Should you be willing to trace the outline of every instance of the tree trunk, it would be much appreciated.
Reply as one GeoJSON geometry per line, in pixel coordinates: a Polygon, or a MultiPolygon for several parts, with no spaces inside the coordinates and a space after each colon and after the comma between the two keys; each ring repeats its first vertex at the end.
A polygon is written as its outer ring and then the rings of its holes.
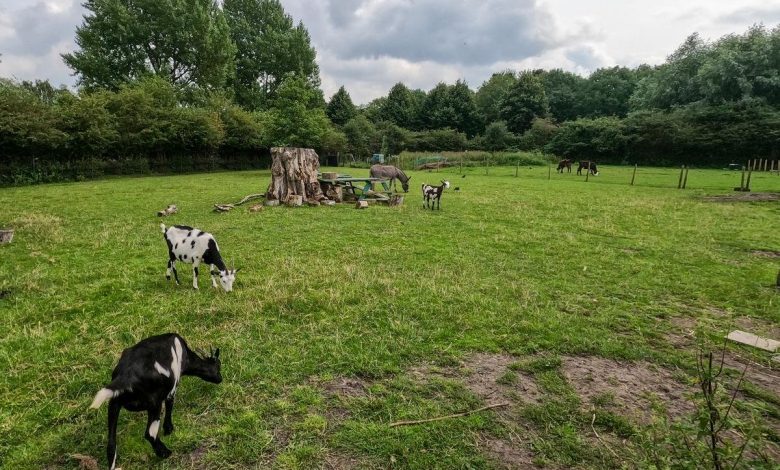
{"type": "Polygon", "coordinates": [[[277,200],[285,204],[291,196],[301,196],[303,201],[319,201],[328,199],[323,193],[317,178],[317,173],[319,169],[319,157],[313,149],[309,149],[286,147],[275,147],[271,149],[272,161],[271,169],[272,179],[266,194],[266,200],[277,200]]]}

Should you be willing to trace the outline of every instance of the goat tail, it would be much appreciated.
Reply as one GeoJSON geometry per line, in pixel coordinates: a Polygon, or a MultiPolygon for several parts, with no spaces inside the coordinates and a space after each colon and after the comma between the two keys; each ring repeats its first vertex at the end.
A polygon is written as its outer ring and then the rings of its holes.
{"type": "Polygon", "coordinates": [[[161,223],[160,226],[162,233],[166,234],[166,227],[164,223],[161,223]]]}
{"type": "Polygon", "coordinates": [[[90,406],[91,409],[97,409],[106,401],[119,395],[121,392],[120,390],[116,390],[109,388],[111,385],[110,383],[109,386],[105,387],[98,391],[93,400],[90,406]]]}

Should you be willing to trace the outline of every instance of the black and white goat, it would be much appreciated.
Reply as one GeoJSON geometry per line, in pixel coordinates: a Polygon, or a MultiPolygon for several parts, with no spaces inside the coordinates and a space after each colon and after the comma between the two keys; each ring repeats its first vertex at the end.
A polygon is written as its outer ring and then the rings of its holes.
{"type": "Polygon", "coordinates": [[[159,440],[159,431],[163,402],[166,409],[163,431],[165,435],[170,434],[174,428],[171,418],[177,387],[183,375],[196,376],[208,382],[219,384],[222,380],[218,348],[210,357],[203,358],[191,350],[183,338],[177,334],[170,333],[145,339],[133,346],[124,350],[117,365],[113,371],[111,383],[98,391],[91,405],[93,409],[99,408],[103,402],[109,401],[107,460],[111,470],[116,468],[116,435],[118,418],[121,408],[136,412],[145,410],[149,416],[144,437],[148,440],[158,457],[167,458],[172,452],[159,440]]]}
{"type": "Polygon", "coordinates": [[[227,292],[232,291],[236,273],[241,269],[228,269],[221,256],[217,243],[211,234],[188,226],[175,225],[166,229],[165,225],[161,223],[161,228],[168,247],[169,257],[166,274],[166,278],[170,281],[172,272],[176,281],[179,285],[178,274],[175,265],[177,261],[193,264],[193,288],[198,289],[199,264],[204,263],[211,266],[210,273],[213,287],[218,288],[215,276],[219,276],[220,285],[227,292]]]}
{"type": "Polygon", "coordinates": [[[442,185],[438,186],[433,186],[426,184],[422,184],[423,202],[423,208],[429,208],[433,210],[436,206],[440,211],[440,204],[441,196],[444,190],[450,188],[450,183],[446,180],[442,180],[442,185]]]}

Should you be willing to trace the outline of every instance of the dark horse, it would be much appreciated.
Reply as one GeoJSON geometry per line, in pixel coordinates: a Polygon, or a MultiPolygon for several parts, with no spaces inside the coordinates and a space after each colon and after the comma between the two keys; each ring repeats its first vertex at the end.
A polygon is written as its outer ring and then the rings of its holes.
{"type": "Polygon", "coordinates": [[[562,173],[563,173],[564,169],[567,169],[570,174],[572,170],[572,160],[570,159],[564,159],[559,161],[557,169],[557,172],[562,173]]]}
{"type": "Polygon", "coordinates": [[[581,171],[584,169],[589,169],[590,173],[590,174],[595,175],[594,176],[599,174],[596,163],[592,161],[580,161],[579,166],[577,171],[577,175],[581,175],[581,171]]]}
{"type": "Polygon", "coordinates": [[[377,164],[370,167],[370,177],[385,179],[389,180],[389,185],[393,185],[396,179],[400,180],[404,192],[408,192],[409,187],[408,183],[411,177],[407,176],[401,169],[391,165],[383,165],[377,164]]]}

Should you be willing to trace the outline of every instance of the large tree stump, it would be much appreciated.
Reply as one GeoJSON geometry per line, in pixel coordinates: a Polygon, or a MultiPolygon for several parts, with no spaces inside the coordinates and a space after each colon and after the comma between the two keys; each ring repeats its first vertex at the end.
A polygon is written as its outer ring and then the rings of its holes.
{"type": "Polygon", "coordinates": [[[267,201],[275,200],[284,203],[288,202],[292,196],[302,196],[302,203],[310,200],[319,201],[328,199],[323,193],[317,178],[319,167],[319,158],[316,152],[312,149],[285,147],[275,147],[271,149],[272,161],[271,169],[272,179],[266,194],[267,201]]]}

